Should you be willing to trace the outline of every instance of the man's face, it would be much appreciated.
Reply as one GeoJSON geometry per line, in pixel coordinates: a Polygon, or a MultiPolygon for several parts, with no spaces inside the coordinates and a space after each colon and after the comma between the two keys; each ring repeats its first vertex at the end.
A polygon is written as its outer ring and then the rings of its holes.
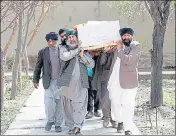
{"type": "Polygon", "coordinates": [[[77,46],[78,42],[78,40],[76,36],[74,35],[69,35],[67,41],[66,40],[67,45],[73,48],[75,48],[77,46]]]}
{"type": "Polygon", "coordinates": [[[133,36],[127,33],[123,35],[122,38],[122,43],[123,41],[124,45],[129,46],[131,42],[133,37],[131,37],[133,36]]]}
{"type": "Polygon", "coordinates": [[[48,44],[48,45],[52,47],[56,45],[56,41],[51,39],[49,39],[48,44]]]}
{"type": "Polygon", "coordinates": [[[66,35],[65,37],[66,33],[65,30],[61,35],[60,33],[61,40],[63,43],[66,39],[66,35]]]}

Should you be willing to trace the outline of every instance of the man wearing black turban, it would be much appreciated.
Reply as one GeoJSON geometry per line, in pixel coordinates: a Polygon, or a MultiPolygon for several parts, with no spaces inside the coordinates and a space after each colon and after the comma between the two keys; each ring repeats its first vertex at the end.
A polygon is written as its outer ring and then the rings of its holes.
{"type": "Polygon", "coordinates": [[[34,72],[33,79],[33,83],[35,88],[37,89],[39,85],[39,81],[41,72],[42,69],[42,78],[43,84],[45,91],[44,101],[45,105],[45,109],[47,120],[47,122],[45,128],[46,131],[50,131],[53,124],[54,126],[55,124],[55,131],[57,132],[61,132],[62,130],[61,125],[63,121],[62,109],[61,106],[60,97],[58,92],[58,88],[57,86],[60,68],[59,48],[58,45],[57,41],[58,39],[58,34],[54,32],[47,33],[45,38],[48,44],[48,47],[44,47],[46,48],[40,50],[38,54],[38,57],[34,72]]]}
{"type": "Polygon", "coordinates": [[[118,45],[114,46],[105,47],[104,50],[106,52],[114,52],[114,57],[110,70],[109,80],[108,84],[109,96],[111,100],[111,112],[113,116],[112,119],[118,122],[117,133],[122,133],[125,129],[125,135],[130,135],[132,134],[131,129],[133,121],[134,110],[135,104],[135,97],[137,92],[138,84],[138,63],[140,55],[140,43],[136,41],[133,40],[133,36],[134,32],[132,28],[128,27],[124,27],[119,30],[119,34],[120,34],[122,40],[116,41],[114,42],[118,45]]]}

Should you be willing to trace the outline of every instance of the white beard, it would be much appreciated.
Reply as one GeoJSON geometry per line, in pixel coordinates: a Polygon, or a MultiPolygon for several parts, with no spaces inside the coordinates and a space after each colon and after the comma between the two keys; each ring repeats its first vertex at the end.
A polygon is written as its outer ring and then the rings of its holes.
{"type": "Polygon", "coordinates": [[[68,44],[69,49],[73,50],[74,49],[76,48],[77,44],[78,43],[70,44],[70,42],[66,42],[67,46],[68,44]]]}

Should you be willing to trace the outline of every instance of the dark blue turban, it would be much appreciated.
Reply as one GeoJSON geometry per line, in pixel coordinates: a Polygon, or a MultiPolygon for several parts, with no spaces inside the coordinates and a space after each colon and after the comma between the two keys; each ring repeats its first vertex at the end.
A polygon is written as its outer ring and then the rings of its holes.
{"type": "Polygon", "coordinates": [[[120,35],[122,36],[127,33],[133,36],[134,32],[134,30],[132,28],[128,27],[123,27],[125,28],[121,28],[119,31],[120,35]]]}
{"type": "Polygon", "coordinates": [[[51,32],[45,35],[47,36],[45,37],[46,41],[47,41],[51,40],[49,39],[57,41],[58,39],[58,34],[54,32],[51,32]]]}

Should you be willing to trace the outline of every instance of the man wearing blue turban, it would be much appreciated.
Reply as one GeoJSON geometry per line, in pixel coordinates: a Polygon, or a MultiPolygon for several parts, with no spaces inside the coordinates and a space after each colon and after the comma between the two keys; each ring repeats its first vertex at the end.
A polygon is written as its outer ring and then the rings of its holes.
{"type": "Polygon", "coordinates": [[[35,88],[37,89],[39,85],[39,81],[41,72],[42,69],[42,78],[43,84],[45,91],[45,97],[44,99],[46,116],[47,118],[47,122],[45,128],[46,131],[50,131],[53,124],[54,126],[55,124],[55,131],[57,132],[61,132],[62,130],[61,125],[63,121],[63,117],[62,112],[60,98],[58,91],[58,87],[57,86],[60,68],[59,48],[57,42],[58,38],[58,34],[54,32],[47,33],[45,38],[48,44],[48,47],[44,47],[46,48],[40,50],[38,54],[38,57],[34,72],[33,79],[33,83],[35,88]]]}

